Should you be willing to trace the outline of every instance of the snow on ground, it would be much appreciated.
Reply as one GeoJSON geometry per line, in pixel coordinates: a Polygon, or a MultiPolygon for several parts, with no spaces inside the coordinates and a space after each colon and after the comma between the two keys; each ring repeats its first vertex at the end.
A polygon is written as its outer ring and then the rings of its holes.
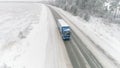
{"type": "Polygon", "coordinates": [[[47,15],[45,11],[46,11],[46,9],[43,5],[31,3],[0,3],[0,68],[44,68],[45,54],[46,47],[48,35],[47,30],[47,24],[46,19],[47,15]]]}
{"type": "MultiPolygon", "coordinates": [[[[81,29],[93,42],[94,40],[94,44],[95,43],[97,48],[110,60],[112,61],[113,64],[119,68],[120,66],[120,26],[119,28],[120,24],[113,23],[109,23],[109,21],[104,20],[106,19],[98,18],[91,16],[91,18],[89,22],[87,22],[79,17],[71,15],[71,14],[60,9],[53,7],[62,13],[63,14],[81,29]]],[[[110,67],[106,65],[109,63],[111,63],[111,62],[107,62],[106,64],[107,58],[106,60],[104,59],[103,61],[102,57],[103,57],[101,54],[101,58],[99,57],[100,55],[99,53],[99,56],[98,56],[100,60],[101,61],[105,63],[103,63],[107,68],[110,67]]],[[[93,53],[97,55],[98,52],[94,53],[96,52],[93,53]]],[[[89,45],[88,47],[90,47],[89,45]]],[[[95,51],[94,49],[93,51],[95,51]]],[[[92,52],[92,49],[91,50],[92,52]]]]}
{"type": "Polygon", "coordinates": [[[38,7],[33,6],[29,4],[22,4],[16,3],[18,4],[14,3],[0,3],[0,45],[3,46],[1,45],[6,45],[10,42],[13,41],[13,42],[18,39],[18,35],[20,31],[22,32],[26,30],[27,29],[29,28],[27,28],[31,23],[35,23],[38,22],[38,18],[39,18],[37,14],[39,13],[36,11],[38,8],[38,7]]]}

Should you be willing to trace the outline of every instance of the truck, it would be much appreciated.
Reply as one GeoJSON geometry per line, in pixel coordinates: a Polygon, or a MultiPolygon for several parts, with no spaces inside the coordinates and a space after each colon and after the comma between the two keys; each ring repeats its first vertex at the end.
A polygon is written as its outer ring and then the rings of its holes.
{"type": "Polygon", "coordinates": [[[71,30],[69,25],[62,19],[58,19],[58,28],[62,37],[63,40],[70,40],[71,30]]]}

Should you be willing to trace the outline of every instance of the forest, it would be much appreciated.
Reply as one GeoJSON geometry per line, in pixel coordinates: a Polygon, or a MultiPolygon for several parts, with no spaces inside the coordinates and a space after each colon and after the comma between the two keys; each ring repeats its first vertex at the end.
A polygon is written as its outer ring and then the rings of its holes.
{"type": "Polygon", "coordinates": [[[51,4],[54,5],[63,9],[72,13],[73,15],[82,17],[86,20],[90,20],[89,19],[91,15],[99,17],[101,17],[112,20],[119,20],[120,18],[120,1],[118,0],[56,0],[51,4]]]}

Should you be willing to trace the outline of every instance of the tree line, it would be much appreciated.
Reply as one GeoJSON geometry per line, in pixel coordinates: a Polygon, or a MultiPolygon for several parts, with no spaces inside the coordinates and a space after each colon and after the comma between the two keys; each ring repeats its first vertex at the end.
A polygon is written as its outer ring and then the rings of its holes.
{"type": "Polygon", "coordinates": [[[106,18],[115,19],[116,17],[120,17],[120,11],[119,13],[120,9],[120,4],[119,0],[55,0],[54,5],[63,9],[70,12],[74,15],[76,15],[82,17],[86,19],[88,18],[88,21],[91,14],[92,15],[93,15],[106,18]]]}

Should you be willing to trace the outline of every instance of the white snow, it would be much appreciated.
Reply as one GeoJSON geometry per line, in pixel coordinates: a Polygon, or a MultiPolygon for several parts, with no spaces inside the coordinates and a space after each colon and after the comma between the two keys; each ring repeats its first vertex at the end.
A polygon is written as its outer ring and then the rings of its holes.
{"type": "Polygon", "coordinates": [[[100,18],[99,18],[92,16],[91,17],[89,22],[87,22],[81,18],[76,16],[74,16],[67,12],[55,7],[52,7],[55,9],[60,13],[64,15],[70,20],[75,23],[77,27],[82,31],[96,44],[95,46],[90,44],[88,41],[87,43],[85,39],[84,41],[84,37],[81,37],[82,40],[83,38],[84,43],[87,44],[88,47],[99,60],[105,68],[114,68],[112,67],[116,66],[118,68],[120,67],[120,26],[119,28],[120,24],[118,23],[110,22],[104,19],[100,18]],[[95,50],[93,49],[90,48],[95,48],[95,50]],[[111,66],[109,65],[113,65],[115,66],[111,66]]]}
{"type": "Polygon", "coordinates": [[[18,40],[17,39],[18,35],[20,31],[22,31],[26,30],[28,26],[32,23],[34,23],[38,21],[39,20],[34,20],[37,19],[38,19],[38,15],[36,15],[36,10],[37,8],[36,7],[29,4],[22,4],[16,3],[18,4],[12,3],[0,3],[0,42],[1,40],[0,44],[3,45],[5,45],[12,41],[18,40]],[[32,8],[29,7],[31,6],[32,8]],[[35,13],[33,13],[34,11],[35,13]]]}
{"type": "Polygon", "coordinates": [[[43,7],[45,6],[39,4],[25,3],[0,3],[0,37],[0,49],[0,68],[44,68],[45,58],[45,54],[48,35],[47,30],[47,23],[46,21],[47,15],[45,11],[46,11],[46,7],[43,7]]]}

